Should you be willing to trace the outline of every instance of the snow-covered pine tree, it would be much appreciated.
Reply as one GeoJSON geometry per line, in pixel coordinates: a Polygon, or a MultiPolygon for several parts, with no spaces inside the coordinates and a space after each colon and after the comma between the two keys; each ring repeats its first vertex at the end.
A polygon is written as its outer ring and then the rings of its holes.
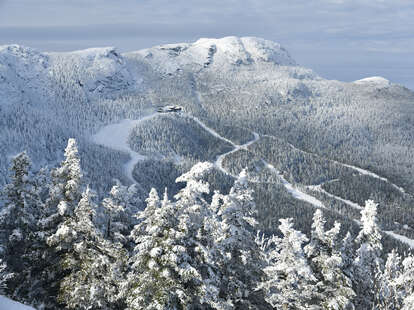
{"type": "Polygon", "coordinates": [[[321,210],[317,209],[314,215],[311,233],[311,242],[304,248],[312,271],[317,280],[316,286],[317,290],[315,297],[316,303],[321,309],[328,310],[336,310],[353,309],[352,298],[356,295],[352,289],[352,281],[342,272],[342,260],[341,253],[338,251],[337,238],[340,231],[340,225],[337,221],[333,228],[325,233],[325,220],[321,210]]]}
{"type": "Polygon", "coordinates": [[[3,192],[3,197],[4,205],[1,209],[0,218],[0,229],[2,249],[1,255],[9,270],[14,276],[7,284],[7,288],[6,292],[9,297],[24,302],[31,302],[33,295],[32,288],[35,282],[36,267],[38,263],[35,259],[39,257],[35,252],[39,242],[36,232],[38,231],[37,222],[42,204],[39,194],[39,190],[30,171],[31,161],[24,151],[12,159],[11,174],[11,182],[4,187],[3,192]]]}
{"type": "Polygon", "coordinates": [[[317,292],[316,285],[317,280],[313,274],[305,256],[303,248],[303,244],[308,241],[307,237],[302,233],[293,229],[293,221],[290,217],[289,219],[280,219],[281,224],[279,228],[284,237],[279,238],[275,236],[269,239],[266,254],[268,265],[264,269],[266,276],[264,281],[257,287],[265,292],[265,299],[274,309],[289,310],[308,310],[313,303],[313,299],[317,292]]]}
{"type": "Polygon", "coordinates": [[[5,264],[1,258],[0,259],[0,294],[4,294],[4,290],[6,287],[6,283],[11,277],[12,279],[12,274],[11,274],[8,272],[6,262],[5,264]]]}
{"type": "Polygon", "coordinates": [[[42,259],[42,263],[39,267],[42,271],[42,276],[39,281],[39,285],[44,287],[47,293],[43,295],[48,299],[44,301],[46,309],[53,309],[57,308],[59,303],[56,299],[59,293],[60,282],[67,273],[60,268],[61,262],[66,253],[67,249],[63,246],[49,241],[55,235],[62,224],[73,216],[73,212],[81,199],[83,183],[82,174],[76,141],[73,139],[69,139],[64,155],[64,159],[59,166],[51,171],[49,189],[46,201],[39,222],[39,226],[44,230],[39,234],[43,239],[42,259]]]}
{"type": "Polygon", "coordinates": [[[217,213],[220,203],[224,196],[215,191],[211,205],[205,199],[210,192],[209,184],[203,180],[206,174],[213,169],[213,165],[207,162],[203,162],[195,165],[186,173],[177,178],[176,182],[182,182],[186,183],[185,187],[178,192],[175,196],[178,213],[179,225],[181,231],[185,232],[184,241],[193,262],[193,265],[202,277],[204,294],[200,299],[203,303],[213,305],[215,309],[227,309],[232,306],[226,295],[219,298],[220,287],[222,280],[221,266],[218,262],[221,254],[215,242],[216,238],[221,233],[219,229],[221,223],[218,222],[217,213]]]}
{"type": "Polygon", "coordinates": [[[353,279],[354,257],[355,259],[354,243],[354,239],[349,231],[348,231],[345,237],[342,242],[340,250],[342,261],[342,267],[341,267],[344,273],[348,278],[352,280],[353,279]]]}
{"type": "Polygon", "coordinates": [[[105,238],[113,242],[119,242],[124,245],[126,245],[131,230],[136,223],[134,215],[138,212],[138,205],[140,202],[137,197],[137,192],[136,185],[134,184],[128,187],[122,185],[117,179],[115,184],[110,191],[110,196],[104,199],[102,203],[106,215],[105,238]]]}
{"type": "Polygon", "coordinates": [[[167,197],[161,202],[155,189],[152,189],[147,200],[147,208],[137,216],[142,221],[133,228],[131,236],[136,245],[131,261],[131,271],[128,276],[125,295],[128,308],[132,310],[145,309],[186,309],[192,302],[193,297],[202,295],[201,275],[191,264],[191,260],[183,239],[185,232],[180,231],[178,226],[177,211],[175,204],[169,201],[167,197]]]}
{"type": "Polygon", "coordinates": [[[238,177],[228,195],[223,196],[223,202],[218,211],[218,215],[221,219],[221,226],[216,244],[222,255],[221,265],[222,275],[221,295],[232,301],[233,305],[237,308],[247,308],[258,301],[254,293],[258,293],[256,289],[264,277],[263,268],[265,265],[263,254],[255,239],[256,234],[255,230],[257,223],[256,219],[257,211],[253,196],[253,191],[248,187],[247,173],[244,169],[238,177]]]}
{"type": "MultiPolygon", "coordinates": [[[[397,283],[397,279],[399,279],[402,273],[401,258],[394,249],[392,252],[388,254],[384,269],[385,270],[378,270],[378,279],[379,283],[375,298],[375,309],[380,310],[398,310],[402,309],[405,295],[403,290],[397,283]]],[[[402,286],[405,287],[405,282],[402,286]]]]}
{"type": "Polygon", "coordinates": [[[97,206],[92,202],[93,194],[88,187],[75,208],[72,215],[59,225],[57,232],[48,239],[48,243],[65,253],[58,267],[66,274],[60,283],[59,300],[66,307],[72,309],[113,309],[120,301],[119,287],[126,264],[125,260],[127,256],[120,243],[115,244],[105,240],[95,227],[93,220],[97,206]]]}
{"type": "Polygon", "coordinates": [[[367,200],[364,208],[361,212],[361,216],[362,228],[357,237],[356,242],[359,246],[357,250],[354,269],[354,275],[353,282],[354,290],[357,294],[354,302],[357,309],[370,309],[373,307],[376,291],[378,288],[379,283],[377,277],[377,272],[378,268],[382,269],[383,262],[381,258],[382,251],[381,234],[377,222],[377,204],[371,200],[367,200]]]}
{"type": "Polygon", "coordinates": [[[410,310],[414,309],[414,256],[410,253],[402,262],[402,269],[398,277],[396,278],[395,283],[400,294],[399,297],[403,298],[403,305],[401,310],[410,310]]]}

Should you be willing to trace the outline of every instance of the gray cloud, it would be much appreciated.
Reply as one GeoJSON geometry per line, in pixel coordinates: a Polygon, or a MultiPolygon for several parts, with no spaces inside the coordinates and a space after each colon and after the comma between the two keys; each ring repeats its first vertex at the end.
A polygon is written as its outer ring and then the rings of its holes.
{"type": "Polygon", "coordinates": [[[159,44],[180,41],[193,41],[200,37],[220,37],[230,35],[249,35],[262,37],[279,42],[287,47],[299,63],[314,69],[323,76],[343,80],[351,80],[374,74],[382,75],[396,82],[403,82],[414,89],[414,61],[407,55],[414,52],[414,2],[406,0],[293,0],[288,1],[276,0],[191,0],[124,0],[120,1],[106,0],[67,0],[63,1],[49,0],[0,0],[0,44],[16,43],[33,46],[42,50],[68,50],[104,45],[117,46],[123,51],[134,50],[159,44]]]}

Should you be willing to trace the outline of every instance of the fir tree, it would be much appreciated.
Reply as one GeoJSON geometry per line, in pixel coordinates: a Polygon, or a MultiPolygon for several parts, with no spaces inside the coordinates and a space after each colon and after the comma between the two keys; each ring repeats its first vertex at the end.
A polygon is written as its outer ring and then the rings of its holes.
{"type": "Polygon", "coordinates": [[[401,310],[409,310],[414,309],[414,256],[410,253],[402,262],[402,269],[398,277],[396,278],[395,283],[400,294],[400,296],[403,300],[403,305],[401,310]]]}
{"type": "Polygon", "coordinates": [[[24,151],[13,158],[11,169],[11,183],[6,185],[3,191],[3,195],[4,205],[0,214],[0,229],[2,248],[2,256],[10,271],[15,276],[9,279],[6,292],[9,296],[22,302],[28,302],[39,293],[35,286],[37,274],[36,269],[38,263],[36,249],[38,246],[39,241],[36,233],[38,230],[37,222],[42,204],[39,194],[39,190],[30,171],[31,161],[24,151]]]}
{"type": "Polygon", "coordinates": [[[255,239],[256,220],[257,212],[253,197],[253,191],[248,187],[247,174],[243,169],[228,195],[223,196],[223,202],[217,214],[221,219],[221,227],[219,236],[216,243],[222,254],[221,268],[223,275],[221,290],[221,294],[231,300],[235,307],[239,308],[244,307],[249,307],[253,300],[252,294],[263,278],[264,257],[255,239]]]}
{"type": "Polygon", "coordinates": [[[340,229],[340,224],[336,222],[333,228],[325,233],[325,221],[322,212],[319,208],[314,214],[311,235],[311,241],[305,248],[305,252],[310,262],[310,266],[317,280],[316,287],[318,292],[315,296],[316,302],[322,309],[331,310],[337,310],[354,308],[351,301],[355,294],[353,290],[351,280],[342,272],[342,258],[340,253],[337,248],[337,239],[340,229]]]}
{"type": "Polygon", "coordinates": [[[200,273],[194,268],[183,239],[185,233],[178,229],[177,207],[166,198],[161,202],[155,189],[152,189],[148,198],[146,209],[138,216],[142,221],[134,227],[131,235],[136,245],[131,261],[132,270],[128,276],[126,301],[129,309],[187,309],[192,302],[194,296],[202,296],[202,281],[200,273]]]}
{"type": "Polygon", "coordinates": [[[137,190],[135,184],[128,187],[122,185],[118,180],[112,188],[110,192],[110,196],[104,199],[102,204],[104,208],[106,216],[105,238],[113,242],[120,242],[121,244],[126,245],[128,240],[128,236],[132,228],[136,223],[133,215],[138,212],[138,205],[140,201],[137,197],[137,190]]]}
{"type": "Polygon", "coordinates": [[[302,310],[309,309],[313,303],[313,299],[316,294],[316,279],[308,263],[302,245],[309,240],[306,236],[293,228],[293,223],[292,219],[280,219],[281,224],[279,228],[284,237],[280,238],[274,236],[268,241],[269,248],[266,254],[268,265],[264,270],[266,277],[264,281],[259,285],[259,289],[265,290],[265,300],[276,309],[287,310],[302,310]]]}
{"type": "Polygon", "coordinates": [[[354,275],[354,289],[357,295],[355,302],[357,309],[370,309],[373,307],[375,296],[375,292],[378,288],[379,283],[377,277],[376,278],[378,268],[382,268],[383,263],[381,257],[382,251],[381,236],[376,217],[377,213],[377,204],[371,200],[367,200],[365,207],[361,212],[362,229],[357,237],[356,241],[359,246],[355,260],[354,275]]]}
{"type": "MultiPolygon", "coordinates": [[[[403,290],[399,287],[398,282],[402,274],[401,258],[394,250],[388,254],[386,262],[383,270],[378,270],[378,275],[377,275],[379,283],[378,289],[376,293],[376,300],[375,309],[382,310],[396,310],[402,309],[405,295],[403,290]]],[[[405,287],[405,282],[402,286],[405,287]]]]}
{"type": "Polygon", "coordinates": [[[43,263],[41,267],[42,273],[42,277],[41,282],[46,290],[47,301],[45,301],[46,309],[53,309],[59,306],[59,302],[56,298],[59,293],[60,283],[67,274],[67,269],[60,268],[63,260],[67,252],[70,248],[66,248],[65,240],[60,240],[58,237],[62,231],[63,223],[70,220],[73,215],[73,211],[78,205],[82,195],[83,178],[77,146],[75,139],[69,139],[64,155],[64,159],[59,166],[51,171],[50,183],[47,198],[42,211],[42,215],[38,225],[44,230],[41,234],[44,248],[42,256],[43,258],[43,263]]]}
{"type": "Polygon", "coordinates": [[[67,273],[60,283],[59,301],[68,308],[73,309],[112,309],[119,301],[119,285],[122,279],[123,263],[125,252],[121,250],[121,245],[113,244],[103,238],[97,230],[94,224],[93,218],[95,214],[96,206],[92,200],[93,195],[88,187],[77,206],[74,210],[73,215],[65,220],[59,227],[56,233],[48,239],[48,243],[53,246],[58,250],[64,250],[65,254],[60,263],[59,267],[67,273]]]}

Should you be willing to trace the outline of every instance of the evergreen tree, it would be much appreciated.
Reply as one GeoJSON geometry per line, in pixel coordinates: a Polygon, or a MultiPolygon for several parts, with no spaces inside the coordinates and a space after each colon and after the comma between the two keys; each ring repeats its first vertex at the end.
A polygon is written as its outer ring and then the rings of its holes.
{"type": "Polygon", "coordinates": [[[342,272],[342,258],[340,253],[337,248],[337,239],[340,229],[340,224],[336,222],[333,228],[325,233],[325,221],[322,212],[319,208],[314,214],[311,235],[311,241],[305,248],[305,252],[310,262],[310,266],[317,280],[316,286],[317,292],[315,298],[321,309],[332,310],[349,309],[354,308],[351,301],[355,294],[353,290],[351,280],[342,272]]]}
{"type": "Polygon", "coordinates": [[[47,292],[47,300],[44,302],[46,309],[54,309],[59,307],[59,302],[56,298],[59,294],[60,283],[64,277],[68,274],[68,270],[61,268],[62,261],[70,247],[66,248],[65,241],[57,238],[62,231],[61,228],[64,222],[70,220],[73,215],[73,211],[78,205],[82,195],[82,186],[83,188],[82,174],[76,141],[70,138],[64,154],[64,159],[59,166],[51,171],[49,189],[46,201],[44,205],[39,225],[44,230],[40,235],[42,238],[44,248],[42,256],[43,260],[41,267],[42,273],[42,278],[40,282],[47,292]]]}
{"type": "Polygon", "coordinates": [[[37,222],[42,204],[39,194],[39,190],[33,177],[29,170],[31,165],[30,159],[24,151],[13,158],[11,169],[11,183],[7,184],[3,190],[3,198],[4,204],[0,214],[0,232],[2,247],[2,258],[7,265],[10,272],[14,274],[14,278],[8,278],[7,288],[6,293],[12,298],[24,302],[28,302],[37,295],[38,291],[35,286],[36,282],[36,267],[38,263],[36,249],[39,242],[36,232],[38,231],[37,222]]]}
{"type": "Polygon", "coordinates": [[[411,253],[403,260],[402,265],[402,269],[399,275],[395,281],[395,285],[396,285],[400,294],[400,295],[396,297],[401,297],[403,300],[403,305],[401,310],[409,310],[414,309],[414,257],[411,253]]]}
{"type": "Polygon", "coordinates": [[[13,275],[8,272],[6,263],[3,262],[1,258],[0,260],[0,294],[3,294],[6,287],[6,283],[13,275]]]}
{"type": "Polygon", "coordinates": [[[264,270],[266,278],[259,286],[265,293],[265,300],[276,309],[287,310],[302,310],[309,309],[313,303],[313,299],[317,292],[315,284],[317,280],[313,274],[305,256],[303,248],[303,244],[308,241],[306,236],[293,228],[293,223],[292,219],[280,219],[281,224],[279,228],[283,235],[283,239],[273,236],[268,243],[269,248],[266,254],[268,265],[264,270]]]}
{"type": "MultiPolygon", "coordinates": [[[[404,292],[398,284],[398,280],[402,274],[401,262],[401,258],[394,250],[388,254],[384,269],[385,270],[378,270],[378,278],[379,284],[378,289],[376,293],[376,302],[375,309],[382,310],[396,310],[402,309],[405,295],[404,292]]],[[[403,285],[405,288],[405,283],[403,285]]]]}
{"type": "Polygon", "coordinates": [[[184,240],[188,253],[193,261],[193,265],[200,274],[202,278],[204,290],[204,294],[201,300],[208,304],[213,305],[218,309],[227,309],[231,304],[226,295],[219,297],[220,287],[222,280],[221,272],[222,268],[219,263],[220,251],[215,243],[217,233],[221,233],[219,229],[220,223],[218,222],[217,213],[220,203],[224,196],[216,192],[213,196],[211,205],[206,201],[206,197],[210,194],[209,184],[203,180],[206,174],[213,169],[213,164],[206,162],[195,164],[187,173],[186,173],[177,178],[176,182],[185,182],[186,186],[175,195],[180,230],[185,232],[184,240]]]}
{"type": "Polygon", "coordinates": [[[353,274],[355,254],[354,247],[354,239],[349,231],[348,231],[344,239],[343,239],[340,251],[342,259],[342,269],[344,273],[349,279],[353,279],[353,274]]]}
{"type": "Polygon", "coordinates": [[[381,258],[382,250],[381,236],[376,217],[377,213],[377,204],[371,200],[367,200],[365,207],[361,212],[362,229],[357,237],[356,241],[359,246],[356,257],[354,271],[354,289],[357,295],[355,301],[356,309],[371,309],[373,306],[375,297],[375,293],[378,288],[379,283],[376,275],[378,268],[382,268],[383,263],[381,258]]]}
{"type": "Polygon", "coordinates": [[[253,191],[248,187],[248,183],[246,170],[243,170],[235,182],[228,195],[223,196],[223,202],[218,211],[218,215],[221,219],[221,227],[219,236],[216,243],[222,254],[221,268],[223,275],[221,290],[221,294],[231,300],[234,306],[238,308],[248,307],[253,301],[253,293],[263,277],[264,258],[260,248],[256,242],[255,237],[256,220],[257,212],[253,197],[253,191]]]}
{"type": "Polygon", "coordinates": [[[123,264],[123,260],[126,256],[125,251],[121,250],[121,245],[113,244],[103,238],[97,230],[93,222],[93,218],[95,214],[96,206],[92,200],[93,195],[88,187],[77,206],[74,210],[73,215],[60,224],[57,232],[48,239],[48,243],[53,246],[58,250],[64,250],[65,254],[60,262],[59,267],[67,273],[60,283],[59,298],[60,302],[70,309],[112,309],[119,301],[119,285],[122,279],[123,264]]]}
{"type": "Polygon", "coordinates": [[[138,206],[140,201],[137,197],[137,189],[135,184],[128,187],[123,185],[117,180],[115,185],[112,188],[110,192],[110,196],[104,199],[102,203],[105,211],[106,217],[105,238],[113,242],[119,242],[125,246],[127,243],[129,234],[132,228],[137,223],[134,220],[134,215],[139,211],[138,206]]]}
{"type": "Polygon", "coordinates": [[[136,244],[135,253],[131,259],[131,271],[128,276],[126,301],[129,309],[187,309],[192,302],[193,296],[202,296],[201,276],[192,264],[191,258],[188,253],[183,239],[185,232],[180,231],[177,216],[177,207],[166,198],[161,203],[155,189],[152,189],[148,198],[146,209],[138,216],[141,222],[134,227],[131,236],[136,244]]]}

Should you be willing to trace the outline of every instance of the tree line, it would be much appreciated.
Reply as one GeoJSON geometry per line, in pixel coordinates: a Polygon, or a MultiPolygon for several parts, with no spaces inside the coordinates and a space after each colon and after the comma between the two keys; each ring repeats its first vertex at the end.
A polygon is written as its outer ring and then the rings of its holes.
{"type": "Polygon", "coordinates": [[[314,213],[310,238],[294,228],[293,218],[280,219],[279,234],[267,236],[257,231],[257,210],[246,170],[242,170],[227,195],[211,189],[204,177],[215,167],[210,163],[198,163],[175,180],[183,185],[174,197],[169,197],[167,190],[160,196],[156,189],[151,190],[143,208],[135,185],[127,187],[117,181],[105,199],[97,201],[93,190],[85,185],[75,139],[69,139],[64,159],[55,169],[32,171],[29,157],[23,152],[13,158],[9,183],[2,189],[0,203],[0,288],[6,296],[41,309],[315,309],[401,309],[406,310],[414,308],[414,256],[408,254],[402,257],[392,250],[383,261],[382,237],[377,222],[377,204],[368,199],[361,214],[361,229],[355,241],[348,232],[345,240],[339,240],[340,224],[336,222],[332,227],[326,228],[325,219],[320,209],[314,213]]]}

